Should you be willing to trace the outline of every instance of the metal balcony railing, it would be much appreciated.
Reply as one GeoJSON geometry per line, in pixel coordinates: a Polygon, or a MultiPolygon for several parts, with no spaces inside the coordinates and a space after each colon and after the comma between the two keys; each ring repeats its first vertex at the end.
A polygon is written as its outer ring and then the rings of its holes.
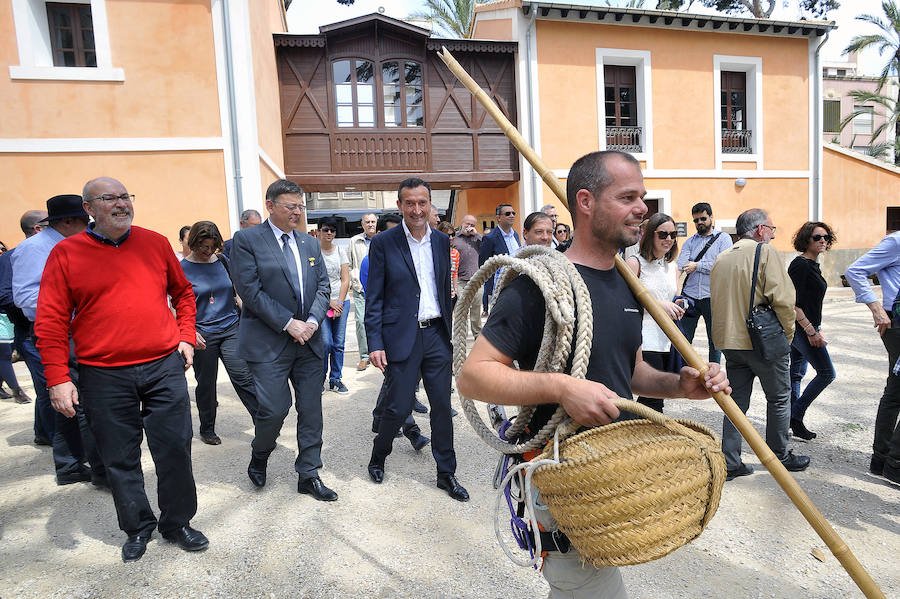
{"type": "Polygon", "coordinates": [[[729,153],[748,154],[752,153],[752,130],[742,130],[722,129],[722,153],[729,153]]]}
{"type": "Polygon", "coordinates": [[[622,126],[608,126],[606,129],[606,146],[608,150],[617,150],[627,152],[642,152],[641,138],[642,132],[642,127],[622,126]]]}

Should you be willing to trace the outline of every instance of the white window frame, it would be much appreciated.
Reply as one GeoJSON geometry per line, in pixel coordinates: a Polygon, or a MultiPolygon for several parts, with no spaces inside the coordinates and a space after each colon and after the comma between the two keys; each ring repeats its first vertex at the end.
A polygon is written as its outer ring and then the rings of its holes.
{"type": "Polygon", "coordinates": [[[761,57],[713,55],[714,114],[715,148],[716,169],[720,171],[723,162],[755,162],[757,170],[763,168],[763,124],[762,61],[761,57]],[[748,154],[739,154],[723,153],[721,145],[722,134],[721,119],[721,71],[746,72],[747,128],[752,131],[751,140],[752,152],[748,154]]]}
{"type": "Polygon", "coordinates": [[[68,67],[54,66],[51,45],[46,5],[48,0],[11,0],[19,57],[19,65],[9,65],[10,78],[24,80],[114,81],[124,81],[124,70],[112,66],[106,7],[106,0],[51,0],[55,2],[83,4],[90,4],[97,63],[97,67],[68,67]]]}
{"type": "Polygon", "coordinates": [[[874,129],[874,119],[875,107],[871,105],[861,105],[853,104],[853,112],[860,111],[852,120],[852,134],[872,137],[874,129]],[[857,127],[866,126],[867,131],[858,131],[857,127]]]}
{"type": "Polygon", "coordinates": [[[606,151],[605,96],[604,65],[634,66],[637,98],[637,125],[642,128],[642,152],[632,154],[637,160],[646,162],[646,168],[653,168],[653,129],[652,108],[651,51],[605,48],[596,48],[597,107],[598,121],[598,148],[606,151]]]}

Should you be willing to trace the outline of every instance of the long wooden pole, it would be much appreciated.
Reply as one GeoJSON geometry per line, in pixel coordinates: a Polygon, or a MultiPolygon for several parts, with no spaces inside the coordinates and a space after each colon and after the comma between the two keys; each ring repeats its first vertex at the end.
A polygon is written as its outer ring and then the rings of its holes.
{"type": "MultiPolygon", "coordinates": [[[[794,504],[829,548],[868,599],[884,599],[884,595],[872,578],[764,441],[729,395],[721,391],[713,394],[715,400],[794,504]]],[[[542,179],[567,208],[568,204],[565,190],[560,182],[538,155],[496,105],[455,59],[445,47],[438,55],[452,72],[474,96],[500,127],[511,142],[540,175],[542,179]]],[[[676,347],[688,364],[699,371],[702,377],[709,368],[674,323],[618,254],[615,259],[617,268],[637,298],[676,347]]]]}

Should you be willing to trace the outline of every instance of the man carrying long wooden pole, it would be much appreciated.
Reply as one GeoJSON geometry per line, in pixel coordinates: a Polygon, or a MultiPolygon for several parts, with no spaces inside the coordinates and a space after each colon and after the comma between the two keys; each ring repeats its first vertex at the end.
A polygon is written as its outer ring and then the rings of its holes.
{"type": "MultiPolygon", "coordinates": [[[[505,287],[460,373],[458,383],[461,394],[471,398],[490,398],[492,403],[504,405],[540,405],[529,428],[538,431],[561,403],[574,420],[585,427],[607,424],[620,414],[612,401],[618,397],[631,398],[633,392],[649,397],[706,399],[715,391],[731,392],[720,365],[711,362],[703,379],[695,368],[685,367],[680,375],[658,371],[642,360],[640,347],[642,312],[640,304],[615,266],[616,251],[637,242],[640,224],[648,209],[642,200],[646,192],[639,163],[629,154],[609,151],[591,153],[577,160],[570,170],[567,185],[568,203],[575,229],[575,240],[565,256],[575,264],[589,291],[594,312],[593,341],[585,380],[560,373],[533,372],[544,327],[545,305],[542,293],[529,277],[520,277],[505,287]],[[521,370],[510,368],[515,359],[521,370]]],[[[619,599],[627,597],[618,568],[582,565],[582,558],[564,539],[548,511],[539,509],[537,519],[551,542],[541,544],[548,551],[542,570],[554,597],[619,599]]]]}

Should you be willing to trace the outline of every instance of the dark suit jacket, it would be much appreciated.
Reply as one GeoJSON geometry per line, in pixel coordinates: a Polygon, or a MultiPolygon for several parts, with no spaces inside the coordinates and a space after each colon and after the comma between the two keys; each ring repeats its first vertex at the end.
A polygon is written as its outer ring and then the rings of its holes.
{"type": "MultiPolygon", "coordinates": [[[[488,259],[495,255],[509,253],[507,246],[500,227],[495,227],[490,233],[482,238],[481,248],[479,252],[479,266],[483,265],[488,259]]],[[[513,231],[516,240],[521,244],[519,236],[517,232],[513,231]]]]}
{"type": "MultiPolygon", "coordinates": [[[[279,356],[293,339],[283,328],[290,318],[305,321],[311,315],[321,324],[329,305],[330,284],[318,241],[306,233],[294,231],[293,235],[298,247],[303,283],[303,305],[301,306],[287,269],[287,264],[280,244],[266,220],[259,225],[238,231],[234,234],[231,255],[231,275],[235,289],[243,301],[239,332],[240,357],[252,362],[269,362],[279,356]]],[[[321,357],[324,353],[319,329],[307,343],[315,354],[321,357]]]]}
{"type": "MultiPolygon", "coordinates": [[[[406,360],[409,356],[417,330],[420,289],[403,225],[378,234],[372,239],[369,250],[369,272],[366,291],[365,326],[369,352],[385,350],[388,362],[406,360]]],[[[432,228],[431,242],[437,294],[443,325],[449,338],[451,331],[451,318],[449,236],[432,228]]]]}

